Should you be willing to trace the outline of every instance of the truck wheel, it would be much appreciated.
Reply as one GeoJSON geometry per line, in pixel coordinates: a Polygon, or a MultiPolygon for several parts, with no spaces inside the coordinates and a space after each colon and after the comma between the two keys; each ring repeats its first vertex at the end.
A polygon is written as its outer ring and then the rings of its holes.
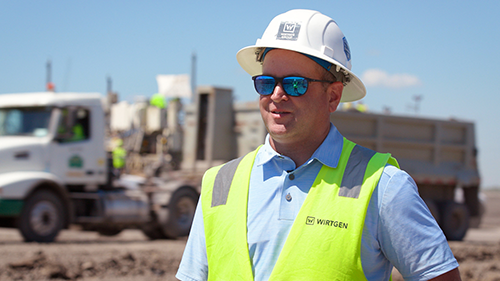
{"type": "Polygon", "coordinates": [[[164,233],[162,227],[156,222],[151,222],[147,224],[142,226],[141,229],[144,234],[151,240],[164,239],[168,238],[164,233]]]}
{"type": "Polygon", "coordinates": [[[452,240],[461,241],[464,237],[469,227],[469,213],[467,208],[465,204],[459,203],[452,201],[445,201],[441,206],[441,212],[442,216],[441,227],[444,233],[448,240],[452,240]]]}
{"type": "Polygon", "coordinates": [[[50,191],[40,190],[32,194],[26,201],[18,221],[19,229],[26,242],[53,242],[55,238],[63,227],[64,223],[63,205],[59,197],[50,191]]]}
{"type": "Polygon", "coordinates": [[[165,235],[169,238],[174,238],[182,236],[187,236],[189,233],[195,212],[199,196],[197,192],[193,188],[189,187],[182,187],[175,192],[171,198],[168,206],[169,210],[168,219],[166,223],[163,227],[165,235]]]}

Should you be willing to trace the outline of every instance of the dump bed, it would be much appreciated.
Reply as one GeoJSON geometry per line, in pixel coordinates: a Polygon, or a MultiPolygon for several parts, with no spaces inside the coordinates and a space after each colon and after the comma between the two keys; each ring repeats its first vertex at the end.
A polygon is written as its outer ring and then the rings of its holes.
{"type": "Polygon", "coordinates": [[[331,114],[331,121],[345,137],[359,144],[379,152],[390,152],[399,162],[401,168],[407,171],[419,185],[425,184],[459,186],[466,187],[479,185],[479,175],[476,162],[477,149],[475,148],[474,123],[454,120],[445,120],[386,115],[343,111],[339,111],[331,114]]]}
{"type": "MultiPolygon", "coordinates": [[[[379,152],[389,152],[397,159],[402,169],[408,172],[420,186],[436,185],[453,187],[458,186],[463,187],[478,186],[480,181],[476,161],[477,150],[475,145],[474,124],[470,122],[388,115],[343,111],[337,111],[331,115],[331,121],[345,137],[361,145],[379,152]]],[[[238,151],[237,155],[241,156],[251,151],[263,142],[266,133],[257,103],[243,103],[234,105],[235,115],[235,126],[238,151]]]]}

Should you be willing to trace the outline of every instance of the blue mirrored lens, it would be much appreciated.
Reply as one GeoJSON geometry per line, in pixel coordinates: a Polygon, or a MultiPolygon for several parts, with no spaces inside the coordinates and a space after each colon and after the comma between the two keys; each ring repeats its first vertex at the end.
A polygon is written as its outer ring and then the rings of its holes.
{"type": "Polygon", "coordinates": [[[305,78],[301,77],[287,77],[283,79],[282,84],[285,91],[288,95],[295,96],[300,96],[304,94],[307,90],[308,86],[308,82],[305,78]]]}
{"type": "Polygon", "coordinates": [[[274,78],[270,76],[259,76],[254,79],[254,85],[257,92],[262,95],[270,95],[274,90],[274,88],[276,84],[276,82],[274,78]]]}

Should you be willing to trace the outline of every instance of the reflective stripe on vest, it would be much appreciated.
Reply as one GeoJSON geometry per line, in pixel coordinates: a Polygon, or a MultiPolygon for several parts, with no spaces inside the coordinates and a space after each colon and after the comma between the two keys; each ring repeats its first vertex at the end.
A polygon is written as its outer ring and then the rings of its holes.
{"type": "MultiPolygon", "coordinates": [[[[344,143],[340,160],[337,168],[322,167],[308,195],[295,220],[269,280],[366,280],[363,273],[360,256],[361,239],[367,207],[373,191],[377,184],[385,164],[389,162],[397,167],[397,162],[387,154],[380,154],[344,139],[344,143]]],[[[257,150],[242,158],[238,158],[224,165],[212,169],[204,175],[202,194],[202,204],[205,227],[209,268],[209,280],[253,280],[252,268],[248,250],[246,229],[248,190],[251,169],[257,150]]]]}
{"type": "Polygon", "coordinates": [[[213,207],[226,204],[227,198],[231,184],[233,178],[237,168],[243,157],[240,157],[229,162],[222,166],[216,176],[214,184],[212,200],[211,206],[213,207]]]}

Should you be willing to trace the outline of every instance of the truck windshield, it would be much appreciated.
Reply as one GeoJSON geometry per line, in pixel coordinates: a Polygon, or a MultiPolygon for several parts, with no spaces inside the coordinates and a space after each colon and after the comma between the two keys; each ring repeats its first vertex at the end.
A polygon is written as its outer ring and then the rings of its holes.
{"type": "Polygon", "coordinates": [[[22,108],[0,108],[0,136],[33,136],[42,137],[47,135],[51,113],[51,108],[47,107],[24,107],[22,108]]]}

